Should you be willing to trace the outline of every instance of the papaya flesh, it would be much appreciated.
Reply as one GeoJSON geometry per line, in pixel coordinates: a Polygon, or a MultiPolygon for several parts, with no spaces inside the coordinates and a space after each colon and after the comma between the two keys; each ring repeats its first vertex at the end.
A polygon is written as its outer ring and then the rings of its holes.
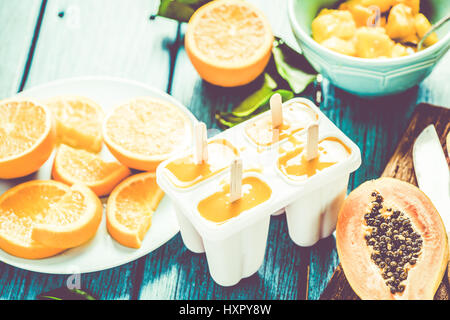
{"type": "Polygon", "coordinates": [[[339,213],[336,231],[336,241],[337,249],[344,273],[349,283],[355,292],[361,299],[378,300],[394,300],[408,299],[413,300],[432,299],[443,278],[448,263],[448,243],[446,231],[440,216],[428,197],[414,185],[392,178],[382,178],[365,182],[348,195],[339,213]]]}

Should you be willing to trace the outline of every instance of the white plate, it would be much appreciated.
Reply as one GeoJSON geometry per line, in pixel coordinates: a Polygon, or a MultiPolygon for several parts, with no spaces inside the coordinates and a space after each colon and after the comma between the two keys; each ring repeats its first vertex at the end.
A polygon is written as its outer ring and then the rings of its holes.
{"type": "MultiPolygon", "coordinates": [[[[110,237],[106,229],[105,214],[94,239],[84,245],[66,251],[54,257],[36,260],[18,258],[0,250],[0,260],[8,264],[24,269],[43,273],[62,274],[82,273],[99,271],[118,266],[135,260],[149,253],[164,244],[179,232],[179,228],[173,207],[168,197],[164,197],[153,216],[152,224],[139,249],[132,249],[123,246],[110,237]]],[[[107,113],[114,106],[129,99],[140,96],[150,96],[169,101],[183,109],[188,110],[169,95],[157,89],[135,82],[121,79],[101,77],[83,77],[85,78],[66,79],[53,82],[26,90],[18,94],[21,96],[32,97],[38,100],[60,95],[81,95],[92,99],[100,104],[107,113]]],[[[0,180],[0,194],[17,184],[33,179],[51,179],[51,171],[54,155],[47,161],[38,172],[24,178],[9,180],[0,180]]],[[[110,160],[114,159],[104,145],[101,153],[104,158],[110,160]]]]}

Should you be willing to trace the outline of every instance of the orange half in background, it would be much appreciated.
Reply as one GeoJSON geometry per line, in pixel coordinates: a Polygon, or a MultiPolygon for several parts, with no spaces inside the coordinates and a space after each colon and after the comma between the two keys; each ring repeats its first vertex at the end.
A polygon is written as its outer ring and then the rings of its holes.
{"type": "Polygon", "coordinates": [[[272,45],[274,40],[269,21],[259,9],[245,1],[239,0],[217,0],[204,5],[195,12],[189,21],[185,37],[185,45],[186,51],[191,61],[201,78],[215,85],[229,87],[244,85],[252,81],[262,73],[270,58],[272,45]]]}

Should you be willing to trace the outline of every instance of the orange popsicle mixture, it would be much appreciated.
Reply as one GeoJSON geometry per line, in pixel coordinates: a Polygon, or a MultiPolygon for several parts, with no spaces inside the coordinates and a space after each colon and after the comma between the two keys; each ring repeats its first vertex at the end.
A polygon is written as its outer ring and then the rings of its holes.
{"type": "Polygon", "coordinates": [[[277,165],[280,171],[289,178],[293,180],[304,180],[329,167],[349,157],[352,151],[336,137],[328,137],[319,141],[319,156],[313,159],[308,161],[305,155],[306,143],[298,140],[293,136],[289,140],[290,149],[286,150],[282,147],[280,147],[280,151],[281,155],[278,159],[277,165]]]}
{"type": "Polygon", "coordinates": [[[200,164],[196,163],[193,154],[183,157],[168,163],[166,167],[169,177],[174,185],[180,188],[188,188],[218,173],[228,167],[233,159],[239,154],[238,150],[228,141],[224,139],[219,139],[208,142],[208,160],[200,164]]]}
{"type": "Polygon", "coordinates": [[[264,182],[253,176],[249,176],[242,179],[242,197],[234,202],[230,202],[230,184],[223,186],[222,190],[202,200],[198,205],[198,210],[201,216],[210,221],[218,223],[224,222],[232,218],[237,216],[243,212],[253,208],[269,199],[272,192],[271,188],[264,182]]]}
{"type": "Polygon", "coordinates": [[[245,131],[248,137],[258,146],[267,147],[292,135],[304,129],[312,122],[318,120],[319,116],[315,111],[308,106],[302,103],[294,103],[283,107],[283,124],[274,130],[272,123],[272,118],[270,113],[256,120],[251,122],[246,126],[245,131]]]}

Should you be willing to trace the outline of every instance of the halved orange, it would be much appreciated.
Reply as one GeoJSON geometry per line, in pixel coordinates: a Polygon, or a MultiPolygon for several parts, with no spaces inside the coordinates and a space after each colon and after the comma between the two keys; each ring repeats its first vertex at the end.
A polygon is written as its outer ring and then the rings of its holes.
{"type": "Polygon", "coordinates": [[[76,148],[84,149],[95,153],[100,152],[102,145],[102,137],[101,128],[104,115],[103,109],[95,102],[85,97],[73,96],[58,96],[50,99],[44,102],[52,112],[56,121],[58,141],[76,148]]]}
{"type": "Polygon", "coordinates": [[[191,61],[201,78],[215,85],[226,87],[240,86],[249,83],[262,73],[270,58],[272,45],[274,40],[269,21],[260,10],[246,1],[238,0],[217,0],[208,3],[197,10],[192,16],[189,21],[185,36],[185,49],[191,61]]]}
{"type": "Polygon", "coordinates": [[[147,172],[134,175],[126,179],[115,188],[108,199],[106,213],[107,221],[107,228],[111,236],[122,245],[133,248],[139,248],[145,236],[151,225],[152,216],[158,205],[164,195],[163,191],[159,188],[156,182],[156,175],[152,172],[147,172]]]}
{"type": "Polygon", "coordinates": [[[14,98],[0,101],[0,179],[10,179],[25,176],[39,169],[50,156],[54,148],[56,137],[51,115],[50,111],[44,106],[38,103],[28,99],[14,98]]]}
{"type": "Polygon", "coordinates": [[[155,170],[158,164],[169,157],[175,152],[190,146],[192,139],[192,124],[187,114],[179,108],[165,101],[148,97],[139,97],[125,103],[115,108],[106,118],[103,125],[103,134],[105,143],[113,155],[123,164],[128,167],[144,171],[151,171],[155,170]]]}
{"type": "Polygon", "coordinates": [[[64,248],[50,247],[36,241],[31,237],[34,226],[39,222],[45,219],[51,209],[70,191],[70,187],[62,183],[50,180],[46,181],[34,180],[16,186],[10,189],[0,196],[0,248],[8,253],[22,258],[33,259],[45,258],[56,254],[64,250],[64,248]]]}
{"type": "Polygon", "coordinates": [[[95,234],[101,221],[103,213],[103,207],[99,198],[85,185],[76,183],[70,189],[55,205],[49,209],[46,215],[35,224],[32,230],[32,239],[50,247],[56,247],[71,248],[82,244],[90,240],[95,234]]]}
{"type": "Polygon", "coordinates": [[[108,162],[103,160],[99,155],[83,150],[70,147],[62,143],[57,150],[53,166],[52,175],[55,180],[63,182],[69,185],[76,183],[82,183],[89,187],[98,196],[103,196],[108,195],[119,182],[131,174],[131,171],[125,166],[118,162],[108,162]]]}

